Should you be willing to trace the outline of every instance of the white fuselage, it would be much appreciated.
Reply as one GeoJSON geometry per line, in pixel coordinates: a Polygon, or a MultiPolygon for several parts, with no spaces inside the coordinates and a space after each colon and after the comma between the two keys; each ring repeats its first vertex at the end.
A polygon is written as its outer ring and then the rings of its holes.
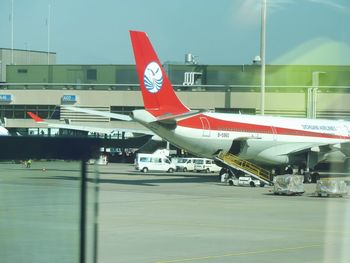
{"type": "MultiPolygon", "coordinates": [[[[212,113],[208,112],[177,120],[177,124],[175,129],[170,129],[165,125],[161,125],[151,117],[147,118],[141,114],[140,116],[134,114],[135,119],[169,142],[198,156],[211,158],[221,150],[227,151],[230,150],[233,142],[242,142],[242,146],[237,153],[242,159],[254,159],[256,162],[270,164],[285,164],[289,163],[289,154],[295,152],[307,149],[316,148],[323,145],[332,145],[339,144],[350,141],[350,123],[343,121],[320,120],[300,118],[288,118],[263,116],[232,114],[212,113]]],[[[148,112],[144,111],[147,116],[148,112]]]]}

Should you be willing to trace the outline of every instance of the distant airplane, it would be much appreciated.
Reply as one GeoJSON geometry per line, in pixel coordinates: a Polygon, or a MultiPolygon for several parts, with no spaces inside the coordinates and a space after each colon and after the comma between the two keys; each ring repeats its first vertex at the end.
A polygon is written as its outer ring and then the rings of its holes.
{"type": "MultiPolygon", "coordinates": [[[[342,121],[308,119],[304,118],[290,118],[236,114],[218,113],[207,111],[194,111],[185,106],[178,98],[146,34],[138,31],[130,31],[136,66],[144,104],[144,110],[133,110],[132,118],[172,144],[197,156],[212,158],[217,158],[221,152],[227,152],[243,160],[248,160],[255,164],[274,169],[292,166],[308,171],[334,151],[340,151],[346,158],[346,162],[349,163],[350,149],[350,122],[342,121]]],[[[231,166],[245,172],[248,168],[240,167],[236,163],[231,166]]],[[[103,112],[94,111],[91,113],[106,116],[103,112]]],[[[308,181],[312,179],[309,173],[305,173],[308,181]]],[[[78,108],[71,107],[71,110],[82,111],[78,108]]],[[[111,117],[111,113],[106,113],[111,117]]]]}
{"type": "MultiPolygon", "coordinates": [[[[140,130],[136,129],[132,129],[112,128],[108,128],[92,126],[75,125],[66,123],[67,124],[59,123],[54,123],[49,120],[45,120],[40,117],[34,113],[32,112],[27,112],[27,113],[36,123],[40,123],[46,125],[47,127],[73,130],[86,131],[86,132],[102,134],[107,135],[111,135],[111,136],[122,133],[122,132],[127,133],[130,135],[127,137],[136,137],[146,135],[155,135],[154,133],[146,129],[145,130],[141,129],[140,130]]],[[[132,119],[128,116],[124,115],[124,120],[130,120],[132,119]]],[[[88,109],[86,113],[90,113],[88,109]]],[[[82,110],[86,110],[81,108],[80,108],[82,110]]],[[[122,114],[117,114],[120,115],[122,114]]]]}
{"type": "Polygon", "coordinates": [[[10,135],[9,132],[5,127],[1,126],[0,127],[0,136],[5,136],[10,135]]]}
{"type": "Polygon", "coordinates": [[[3,135],[7,136],[5,135],[10,135],[9,131],[3,126],[6,126],[6,118],[4,118],[0,120],[0,136],[5,136],[3,135]]]}

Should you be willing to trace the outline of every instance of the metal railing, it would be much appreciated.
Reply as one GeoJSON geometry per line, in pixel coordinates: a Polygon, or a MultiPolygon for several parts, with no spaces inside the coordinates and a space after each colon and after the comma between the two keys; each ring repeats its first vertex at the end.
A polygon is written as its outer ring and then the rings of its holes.
{"type": "Polygon", "coordinates": [[[232,154],[227,152],[220,152],[218,156],[218,158],[224,162],[225,163],[245,172],[247,172],[252,175],[252,174],[256,177],[263,180],[264,181],[270,182],[270,172],[246,160],[241,159],[235,155],[232,154]]]}

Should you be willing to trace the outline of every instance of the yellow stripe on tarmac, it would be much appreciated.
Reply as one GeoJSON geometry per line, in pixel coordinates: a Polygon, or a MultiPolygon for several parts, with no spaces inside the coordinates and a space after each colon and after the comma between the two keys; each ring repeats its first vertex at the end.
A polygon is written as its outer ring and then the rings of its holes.
{"type": "Polygon", "coordinates": [[[186,262],[202,260],[210,260],[227,257],[233,257],[249,255],[263,254],[267,254],[283,252],[297,250],[320,247],[323,245],[319,244],[312,244],[314,245],[309,245],[294,247],[265,250],[261,250],[242,252],[232,253],[220,255],[208,256],[199,257],[187,258],[180,259],[166,260],[162,260],[154,262],[155,263],[167,263],[182,262],[186,262]]]}

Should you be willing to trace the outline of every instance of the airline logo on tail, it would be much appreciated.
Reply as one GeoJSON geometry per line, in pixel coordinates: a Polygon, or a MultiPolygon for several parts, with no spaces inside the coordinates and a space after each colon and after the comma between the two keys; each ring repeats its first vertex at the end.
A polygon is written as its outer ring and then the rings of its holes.
{"type": "Polygon", "coordinates": [[[155,62],[152,62],[148,64],[144,72],[144,83],[147,90],[151,93],[156,93],[162,88],[163,80],[163,76],[162,71],[159,65],[155,62]]]}
{"type": "Polygon", "coordinates": [[[159,60],[147,36],[144,32],[136,31],[130,31],[130,35],[133,48],[136,65],[137,74],[142,92],[145,110],[152,114],[153,116],[158,117],[166,114],[175,115],[186,113],[190,111],[178,98],[174,91],[170,81],[159,60]]]}

